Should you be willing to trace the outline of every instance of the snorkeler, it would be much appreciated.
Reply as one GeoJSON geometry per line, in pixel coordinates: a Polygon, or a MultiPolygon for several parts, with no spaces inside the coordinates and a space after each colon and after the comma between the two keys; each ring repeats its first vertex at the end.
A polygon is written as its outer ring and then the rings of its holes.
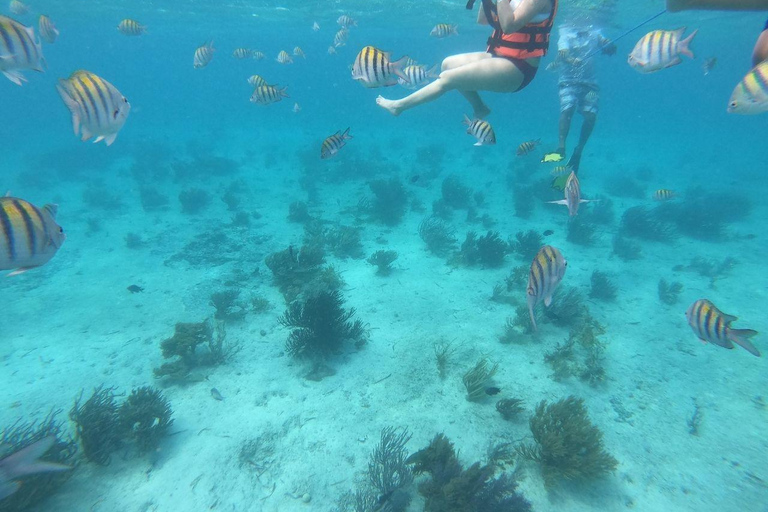
{"type": "Polygon", "coordinates": [[[378,96],[376,103],[394,115],[398,115],[404,111],[442,96],[446,91],[457,90],[471,103],[475,118],[482,119],[491,112],[478,94],[479,90],[505,93],[516,92],[527,86],[533,79],[538,69],[540,59],[547,53],[551,30],[557,10],[558,0],[499,0],[495,6],[492,0],[483,0],[477,19],[478,24],[493,26],[494,30],[488,41],[487,51],[467,53],[450,56],[443,61],[439,78],[408,96],[398,100],[391,100],[378,96]]]}

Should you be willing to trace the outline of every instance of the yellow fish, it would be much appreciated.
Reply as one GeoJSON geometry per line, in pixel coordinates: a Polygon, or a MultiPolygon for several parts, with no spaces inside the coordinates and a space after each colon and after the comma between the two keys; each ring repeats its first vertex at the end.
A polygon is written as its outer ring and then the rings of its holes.
{"type": "Polygon", "coordinates": [[[556,152],[551,153],[545,154],[541,161],[542,163],[559,162],[563,160],[564,156],[556,152]]]}

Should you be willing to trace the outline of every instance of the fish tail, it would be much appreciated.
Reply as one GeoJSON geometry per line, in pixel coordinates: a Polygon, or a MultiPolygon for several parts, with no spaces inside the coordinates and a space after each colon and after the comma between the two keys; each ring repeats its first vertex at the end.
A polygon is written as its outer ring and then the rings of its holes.
{"type": "Polygon", "coordinates": [[[678,44],[678,52],[683,55],[685,55],[693,59],[695,56],[693,52],[690,48],[690,44],[697,33],[699,29],[695,29],[689,36],[682,40],[678,44]]]}
{"type": "Polygon", "coordinates": [[[734,342],[755,356],[760,357],[760,353],[754,345],[748,339],[758,334],[758,332],[751,329],[729,329],[727,338],[734,342]]]}
{"type": "Polygon", "coordinates": [[[407,83],[412,83],[408,76],[404,73],[403,68],[408,60],[408,56],[404,56],[396,61],[390,62],[394,74],[405,81],[407,83]]]}

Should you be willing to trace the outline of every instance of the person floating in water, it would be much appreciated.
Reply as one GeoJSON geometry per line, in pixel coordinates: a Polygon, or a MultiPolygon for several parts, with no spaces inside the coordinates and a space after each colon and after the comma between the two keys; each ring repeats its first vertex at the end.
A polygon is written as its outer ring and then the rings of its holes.
{"type": "Polygon", "coordinates": [[[578,174],[582,152],[594,128],[599,108],[599,87],[597,82],[593,55],[599,51],[607,55],[614,55],[617,47],[608,41],[597,27],[590,25],[577,25],[568,23],[559,27],[558,54],[556,59],[550,66],[559,71],[559,96],[560,100],[559,143],[554,153],[564,159],[566,154],[566,141],[569,133],[574,112],[578,109],[583,118],[579,141],[566,165],[575,173],[578,174]]]}
{"type": "Polygon", "coordinates": [[[547,53],[552,25],[557,12],[558,0],[499,0],[495,6],[492,0],[482,0],[482,7],[479,11],[477,20],[479,24],[492,26],[494,30],[488,41],[487,51],[467,53],[450,56],[443,61],[439,78],[408,96],[397,101],[378,96],[376,103],[394,115],[398,115],[404,111],[435,99],[452,90],[457,90],[470,102],[476,119],[484,119],[490,112],[477,91],[486,91],[507,93],[520,91],[532,81],[538,69],[540,59],[547,53]]]}

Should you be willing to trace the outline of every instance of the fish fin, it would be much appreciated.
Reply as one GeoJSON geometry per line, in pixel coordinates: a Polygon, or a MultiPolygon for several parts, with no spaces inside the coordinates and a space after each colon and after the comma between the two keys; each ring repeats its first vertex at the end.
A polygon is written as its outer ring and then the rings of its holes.
{"type": "Polygon", "coordinates": [[[26,80],[22,74],[18,71],[14,70],[6,70],[2,71],[6,78],[7,78],[14,83],[21,87],[26,80]]]}
{"type": "Polygon", "coordinates": [[[16,269],[6,275],[6,277],[10,277],[22,274],[35,267],[22,267],[17,269],[16,269]]]}
{"type": "Polygon", "coordinates": [[[40,440],[8,456],[2,460],[4,472],[5,476],[9,479],[15,479],[22,476],[38,473],[68,470],[72,467],[60,464],[36,460],[45,454],[56,442],[56,437],[52,435],[40,440]]]}
{"type": "Polygon", "coordinates": [[[480,141],[478,141],[473,145],[476,146],[481,146],[484,144],[480,141]]]}
{"type": "Polygon", "coordinates": [[[407,76],[403,71],[403,67],[409,57],[404,56],[398,60],[394,62],[390,61],[394,74],[408,83],[410,83],[410,79],[407,76]]]}
{"type": "Polygon", "coordinates": [[[349,136],[350,127],[349,127],[341,133],[342,139],[351,139],[354,137],[350,135],[349,136]]]}
{"type": "Polygon", "coordinates": [[[438,64],[435,64],[426,71],[426,77],[434,79],[439,78],[439,73],[436,72],[438,68],[438,64]]]}
{"type": "Polygon", "coordinates": [[[5,195],[4,197],[12,197],[11,192],[12,191],[8,190],[5,195]]]}
{"type": "Polygon", "coordinates": [[[116,140],[117,134],[118,133],[116,133],[103,137],[104,142],[105,141],[106,146],[111,146],[114,141],[116,140]]]}
{"type": "Polygon", "coordinates": [[[43,210],[47,212],[51,217],[51,218],[55,219],[58,211],[58,205],[56,204],[46,204],[43,206],[43,210]]]}
{"type": "Polygon", "coordinates": [[[278,91],[282,97],[291,97],[287,94],[286,89],[287,91],[287,86],[280,89],[278,89],[278,91]]]}
{"type": "Polygon", "coordinates": [[[468,126],[471,126],[472,122],[472,121],[465,113],[463,123],[468,126]]]}
{"type": "Polygon", "coordinates": [[[754,345],[748,339],[758,334],[757,331],[750,329],[729,329],[727,335],[728,335],[728,339],[734,342],[755,356],[760,357],[760,353],[754,345]]]}
{"type": "Polygon", "coordinates": [[[697,33],[698,29],[692,32],[689,36],[679,42],[677,48],[679,54],[685,55],[691,58],[691,59],[695,58],[694,54],[690,48],[690,44],[692,40],[697,33]]]}
{"type": "Polygon", "coordinates": [[[552,295],[547,295],[549,296],[545,297],[543,302],[544,302],[545,307],[549,307],[552,301],[552,295]]]}
{"type": "Polygon", "coordinates": [[[96,137],[95,140],[92,141],[93,144],[100,142],[105,139],[105,136],[101,135],[100,135],[96,137]]]}
{"type": "Polygon", "coordinates": [[[731,315],[723,313],[723,318],[726,323],[726,324],[730,324],[730,323],[735,321],[738,320],[738,317],[731,315]]]}
{"type": "Polygon", "coordinates": [[[552,201],[547,201],[547,203],[551,204],[566,205],[566,206],[568,205],[567,200],[563,199],[564,200],[552,201]]]}
{"type": "Polygon", "coordinates": [[[58,83],[56,86],[57,90],[66,106],[70,110],[72,117],[72,122],[74,134],[78,135],[80,131],[80,109],[79,105],[69,93],[67,86],[68,85],[67,81],[60,78],[58,83]]]}

